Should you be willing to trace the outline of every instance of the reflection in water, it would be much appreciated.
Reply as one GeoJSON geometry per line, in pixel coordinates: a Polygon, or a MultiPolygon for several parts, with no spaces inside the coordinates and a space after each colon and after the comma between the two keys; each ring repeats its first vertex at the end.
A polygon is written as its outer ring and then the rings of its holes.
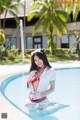
{"type": "Polygon", "coordinates": [[[45,111],[40,111],[40,112],[36,110],[35,112],[35,110],[31,111],[29,111],[29,116],[34,120],[59,120],[55,117],[50,115],[53,114],[54,114],[54,113],[59,111],[60,110],[64,108],[69,107],[68,105],[58,104],[55,103],[53,107],[52,106],[48,106],[50,107],[45,111]]]}

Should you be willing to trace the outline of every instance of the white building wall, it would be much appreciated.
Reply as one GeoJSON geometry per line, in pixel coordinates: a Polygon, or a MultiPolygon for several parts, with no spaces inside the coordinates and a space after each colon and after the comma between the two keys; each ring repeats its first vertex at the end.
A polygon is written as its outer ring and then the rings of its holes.
{"type": "Polygon", "coordinates": [[[56,44],[57,48],[61,48],[61,40],[59,36],[57,34],[57,40],[56,44]]]}
{"type": "MultiPolygon", "coordinates": [[[[80,31],[80,22],[76,22],[78,23],[70,23],[66,24],[68,28],[68,34],[72,34],[70,35],[69,36],[69,47],[71,48],[73,48],[71,47],[76,48],[76,45],[73,46],[73,45],[75,42],[74,32],[77,30],[78,31],[80,31]]],[[[28,48],[32,48],[33,44],[32,46],[33,42],[32,37],[32,33],[34,29],[34,26],[27,26],[29,27],[25,27],[24,30],[25,34],[25,38],[28,37],[26,41],[26,38],[24,41],[25,49],[27,47],[28,48]]],[[[18,31],[16,27],[16,29],[12,28],[13,29],[9,28],[7,29],[5,29],[5,34],[7,37],[11,37],[9,36],[14,37],[12,36],[16,37],[17,41],[17,47],[20,48],[21,47],[20,43],[21,45],[20,36],[20,32],[19,28],[18,31]]],[[[41,37],[43,38],[43,48],[48,48],[47,41],[48,41],[48,37],[46,36],[41,37]]],[[[57,38],[56,43],[58,48],[62,47],[61,46],[61,41],[58,35],[57,38]]],[[[40,31],[39,29],[35,35],[37,36],[41,36],[41,28],[40,31]]],[[[66,44],[68,40],[67,39],[66,40],[64,36],[62,42],[64,41],[66,44]]]]}

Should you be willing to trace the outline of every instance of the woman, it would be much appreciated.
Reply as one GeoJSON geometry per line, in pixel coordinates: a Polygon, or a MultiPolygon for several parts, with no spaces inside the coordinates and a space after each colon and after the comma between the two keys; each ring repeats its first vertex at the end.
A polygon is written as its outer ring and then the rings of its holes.
{"type": "Polygon", "coordinates": [[[49,102],[47,96],[47,95],[51,94],[54,90],[55,86],[55,80],[56,78],[55,73],[55,69],[51,67],[51,66],[48,61],[46,56],[43,50],[39,49],[35,50],[35,51],[31,53],[31,62],[30,73],[28,79],[28,85],[31,90],[29,94],[29,98],[30,102],[26,104],[28,105],[33,104],[37,104],[41,105],[42,103],[46,103],[46,106],[49,102]]]}

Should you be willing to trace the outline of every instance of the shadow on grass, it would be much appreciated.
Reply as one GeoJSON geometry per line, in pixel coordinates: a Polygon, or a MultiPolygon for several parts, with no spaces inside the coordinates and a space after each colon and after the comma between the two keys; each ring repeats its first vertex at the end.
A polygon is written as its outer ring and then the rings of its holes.
{"type": "MultiPolygon", "coordinates": [[[[47,57],[49,61],[50,62],[54,62],[63,61],[67,62],[68,61],[72,61],[77,60],[77,55],[75,54],[57,54],[57,53],[54,55],[48,54],[47,57]]],[[[6,58],[5,60],[0,60],[0,64],[2,65],[9,64],[17,64],[22,63],[22,60],[20,56],[19,58],[11,59],[6,58]]],[[[30,55],[28,59],[25,55],[25,59],[24,63],[30,63],[31,61],[30,60],[31,56],[30,55]]]]}

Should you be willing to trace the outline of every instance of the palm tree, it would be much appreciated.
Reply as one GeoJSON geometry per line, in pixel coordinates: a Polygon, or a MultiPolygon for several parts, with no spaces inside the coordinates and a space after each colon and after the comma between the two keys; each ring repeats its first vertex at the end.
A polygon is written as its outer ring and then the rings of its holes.
{"type": "MultiPolygon", "coordinates": [[[[68,4],[62,4],[63,10],[65,11],[69,14],[73,13],[72,14],[73,16],[73,21],[77,21],[76,20],[80,11],[80,0],[70,0],[72,1],[68,4]],[[71,5],[71,3],[72,3],[72,4],[71,5]]],[[[62,1],[64,0],[60,0],[62,1]]]]}
{"type": "Polygon", "coordinates": [[[13,3],[15,4],[11,3],[8,7],[9,8],[5,7],[5,12],[3,25],[3,29],[4,29],[6,18],[7,13],[10,12],[10,15],[11,13],[14,17],[16,21],[17,22],[18,22],[18,18],[17,14],[19,13],[18,9],[18,5],[20,4],[16,3],[13,3]]]}
{"type": "Polygon", "coordinates": [[[57,35],[58,34],[61,38],[63,33],[67,33],[67,28],[65,24],[69,19],[69,14],[68,16],[67,12],[63,11],[62,6],[60,4],[56,4],[56,0],[36,0],[38,1],[34,1],[31,7],[31,11],[29,16],[28,17],[28,21],[32,20],[34,17],[38,17],[39,18],[35,25],[33,33],[33,36],[40,27],[42,29],[42,33],[43,35],[48,34],[49,36],[49,48],[50,46],[52,53],[54,50],[54,45],[53,36],[55,31],[57,35]]]}
{"type": "MultiPolygon", "coordinates": [[[[76,22],[77,18],[80,13],[80,0],[73,0],[71,1],[75,4],[63,4],[62,6],[64,10],[65,11],[69,14],[72,14],[72,21],[75,22],[76,22]]],[[[76,41],[73,45],[76,43],[76,53],[79,49],[79,44],[80,34],[79,36],[80,32],[78,31],[79,32],[75,31],[74,34],[76,38],[76,41]]]]}
{"type": "MultiPolygon", "coordinates": [[[[15,0],[15,3],[13,4],[12,0],[3,0],[5,1],[1,0],[0,1],[0,18],[1,16],[1,14],[5,13],[4,18],[3,28],[4,28],[6,16],[8,11],[15,17],[17,17],[18,9],[18,5],[20,4],[18,4],[20,0],[15,0]]],[[[1,19],[0,20],[0,29],[1,27],[1,19]]]]}
{"type": "MultiPolygon", "coordinates": [[[[14,4],[12,0],[3,0],[5,1],[1,0],[0,1],[0,17],[1,17],[1,14],[5,13],[4,19],[3,28],[4,30],[5,21],[7,13],[8,12],[9,12],[15,17],[17,17],[18,10],[18,6],[19,4],[17,4],[21,1],[19,0],[15,0],[15,2],[14,4]]],[[[5,40],[5,36],[3,31],[1,27],[1,20],[0,18],[0,29],[1,28],[0,31],[0,47],[3,43],[3,46],[6,41],[5,40]]],[[[7,49],[7,47],[4,52],[0,55],[2,57],[5,53],[7,49]]],[[[22,7],[23,5],[20,3],[20,4],[22,7]]],[[[16,18],[16,20],[17,20],[17,19],[16,18]]]]}

